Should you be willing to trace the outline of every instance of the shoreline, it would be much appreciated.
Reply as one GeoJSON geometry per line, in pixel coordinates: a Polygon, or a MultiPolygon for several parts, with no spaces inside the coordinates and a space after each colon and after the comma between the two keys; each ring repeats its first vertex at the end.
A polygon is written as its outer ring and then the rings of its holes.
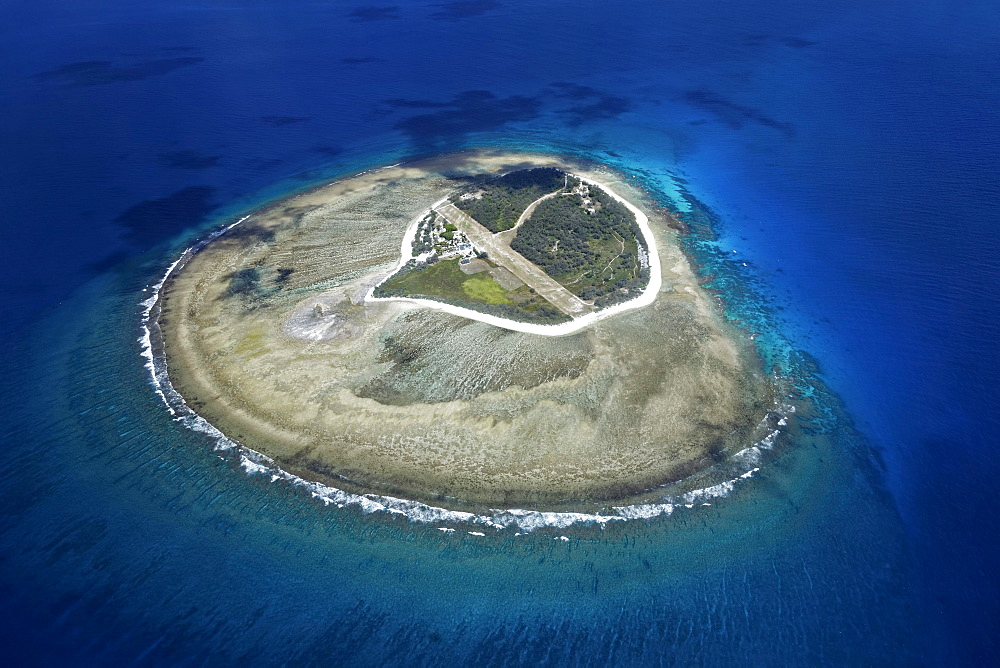
{"type": "Polygon", "coordinates": [[[572,172],[566,172],[571,176],[602,189],[617,201],[625,206],[635,215],[637,224],[647,245],[650,267],[649,281],[639,296],[601,310],[578,317],[574,316],[571,322],[552,325],[543,325],[512,320],[426,298],[408,297],[373,297],[374,290],[391,276],[402,269],[412,256],[412,244],[420,221],[426,214],[447,202],[448,196],[437,201],[411,221],[403,238],[398,265],[385,277],[378,280],[364,296],[364,302],[401,302],[438,310],[513,331],[544,336],[564,336],[573,334],[597,322],[622,313],[651,305],[662,287],[662,273],[658,249],[647,215],[634,205],[603,183],[572,172]]]}
{"type": "MultiPolygon", "coordinates": [[[[438,468],[447,458],[473,456],[462,463],[458,475],[454,480],[461,481],[454,492],[455,504],[446,504],[447,512],[465,513],[461,508],[489,508],[488,515],[526,512],[535,518],[551,515],[580,514],[588,518],[580,521],[593,521],[596,515],[618,516],[619,512],[634,517],[664,514],[665,505],[676,505],[685,494],[733,482],[752,468],[757,468],[756,459],[749,450],[757,451],[759,446],[767,450],[774,436],[763,422],[755,426],[753,422],[747,424],[746,429],[739,427],[741,435],[750,436],[756,428],[756,436],[745,440],[737,436],[732,452],[735,459],[720,470],[709,460],[698,454],[703,436],[697,435],[694,440],[669,436],[665,431],[666,441],[651,444],[654,451],[633,449],[640,444],[623,441],[620,446],[627,448],[618,455],[625,455],[625,460],[617,461],[599,455],[598,451],[579,450],[577,445],[580,441],[570,433],[580,428],[584,430],[581,434],[588,443],[592,438],[601,438],[593,431],[599,423],[592,423],[592,418],[585,413],[575,413],[573,395],[566,395],[565,392],[578,385],[579,389],[572,392],[584,392],[579,397],[589,396],[592,391],[583,389],[596,381],[600,383],[593,388],[604,387],[605,381],[597,380],[616,366],[608,367],[606,358],[598,366],[591,366],[585,386],[568,380],[558,382],[540,394],[530,384],[507,392],[503,387],[499,388],[503,395],[483,395],[484,397],[495,397],[486,401],[516,402],[514,405],[524,405],[518,410],[523,412],[533,405],[538,406],[512,423],[520,432],[540,418],[528,417],[541,411],[550,416],[543,420],[556,420],[560,425],[565,418],[571,421],[566,423],[568,432],[552,441],[553,436],[529,436],[526,442],[523,437],[515,437],[504,421],[498,425],[502,428],[496,432],[493,419],[479,413],[482,409],[476,408],[479,399],[453,400],[449,403],[384,404],[365,397],[369,395],[357,393],[358,386],[340,386],[346,388],[335,395],[326,393],[320,406],[328,406],[336,411],[361,411],[361,414],[368,416],[360,422],[349,414],[339,413],[349,419],[345,424],[343,418],[321,423],[331,435],[345,430],[360,435],[355,429],[374,430],[371,438],[388,436],[391,433],[399,434],[405,440],[411,438],[409,434],[418,441],[410,441],[408,448],[426,442],[428,448],[446,447],[445,450],[424,450],[424,445],[419,445],[419,452],[410,450],[410,456],[415,454],[432,467],[428,472],[435,471],[431,477],[416,479],[417,472],[408,462],[400,462],[397,455],[391,453],[402,443],[382,441],[375,451],[368,448],[375,446],[376,440],[362,446],[366,454],[358,461],[358,473],[365,473],[360,479],[349,473],[351,469],[338,468],[337,459],[329,459],[321,452],[317,461],[328,461],[334,466],[326,471],[345,471],[346,475],[332,476],[318,473],[313,477],[309,471],[316,472],[315,469],[298,461],[285,461],[294,452],[308,446],[309,448],[315,447],[307,444],[315,442],[310,435],[321,425],[313,421],[308,431],[301,431],[306,425],[294,413],[291,420],[278,417],[290,408],[278,408],[274,400],[284,401],[284,396],[264,397],[272,393],[263,387],[273,387],[272,383],[280,381],[279,377],[297,378],[293,386],[301,389],[296,391],[306,402],[291,410],[304,416],[316,408],[304,408],[315,405],[314,383],[301,374],[307,370],[299,364],[301,371],[288,368],[286,362],[273,371],[262,374],[254,369],[270,368],[266,359],[261,367],[256,359],[248,368],[241,362],[234,366],[241,354],[237,349],[234,357],[231,347],[222,360],[205,365],[208,360],[204,356],[209,350],[220,350],[215,343],[206,345],[201,342],[197,321],[190,322],[188,316],[166,315],[161,338],[166,337],[161,361],[149,360],[151,374],[154,377],[154,386],[158,378],[167,383],[161,387],[173,390],[169,393],[175,401],[164,400],[168,407],[183,405],[185,409],[175,418],[186,423],[190,421],[197,423],[188,425],[191,428],[208,434],[225,444],[218,447],[229,450],[236,446],[241,457],[247,457],[246,464],[241,464],[249,472],[270,471],[272,479],[287,478],[306,482],[314,490],[327,490],[313,496],[324,498],[324,503],[334,503],[342,506],[343,498],[356,498],[365,500],[356,504],[353,500],[348,505],[367,507],[376,498],[388,502],[387,509],[399,505],[413,508],[437,509],[434,498],[440,499],[440,494],[434,491],[444,484],[453,485],[447,482],[452,474],[438,468]],[[518,443],[536,442],[540,452],[551,450],[557,458],[553,463],[557,468],[538,470],[529,460],[523,460],[518,443]],[[442,419],[445,423],[437,425],[444,429],[457,429],[457,441],[447,440],[433,445],[437,437],[425,431],[442,419]],[[225,397],[213,398],[220,382],[230,383],[238,378],[239,386],[242,386],[236,394],[224,392],[225,397]],[[525,472],[530,472],[529,479],[522,483],[515,482],[510,492],[501,492],[517,478],[512,478],[521,467],[530,466],[525,472]],[[375,477],[370,476],[361,461],[377,461],[379,473],[375,477]],[[473,482],[473,478],[466,478],[465,468],[486,466],[490,468],[480,471],[474,478],[481,481],[473,482]],[[495,493],[488,491],[495,488],[497,493],[512,494],[510,506],[495,497],[495,493]],[[166,355],[171,359],[169,379],[166,375],[166,355]],[[747,457],[746,467],[736,462],[742,455],[747,457]],[[481,491],[470,496],[468,484],[481,491]],[[396,477],[396,472],[388,477],[382,477],[397,469],[402,478],[396,477]],[[502,442],[513,437],[509,443],[497,443],[495,439],[500,438],[502,442]],[[475,442],[485,439],[482,450],[475,442]],[[569,479],[561,471],[573,471],[569,479]],[[257,380],[272,379],[261,386],[257,380]],[[385,487],[378,483],[397,481],[385,487]],[[501,451],[494,453],[491,450],[500,445],[501,451]],[[555,490],[545,480],[557,484],[555,490]],[[577,509],[590,509],[578,514],[577,509]],[[578,421],[579,427],[573,426],[574,421],[578,421]],[[467,446],[463,442],[471,438],[467,446]],[[584,468],[573,468],[577,464],[584,468]],[[337,484],[339,478],[344,484],[337,484]],[[424,441],[430,436],[432,441],[424,441]],[[557,463],[565,458],[565,463],[557,463]],[[506,457],[515,457],[508,461],[506,457]],[[393,485],[398,485],[395,491],[393,485]]],[[[251,242],[262,229],[269,229],[272,225],[281,224],[278,215],[294,215],[281,212],[296,212],[331,197],[340,198],[338,193],[349,193],[348,202],[337,201],[337,210],[356,206],[352,202],[369,201],[363,198],[370,187],[383,188],[385,183],[394,184],[401,177],[391,174],[373,181],[366,181],[367,185],[358,190],[350,175],[345,179],[319,185],[316,191],[304,193],[290,200],[282,200],[280,205],[272,204],[259,207],[252,217],[245,217],[210,235],[181,254],[185,262],[173,266],[164,279],[163,292],[169,304],[165,313],[186,313],[187,291],[194,288],[197,277],[208,271],[208,275],[215,275],[211,265],[243,245],[251,242]],[[224,236],[225,233],[250,218],[249,229],[231,237],[224,236]],[[221,237],[220,245],[209,243],[221,237]],[[361,195],[361,200],[351,199],[361,195]],[[206,251],[206,256],[201,255],[201,251],[206,251]],[[332,187],[333,191],[323,189],[332,187]]],[[[603,326],[585,338],[568,345],[589,347],[593,344],[600,344],[598,350],[605,350],[607,345],[618,348],[619,344],[611,343],[625,332],[629,332],[623,344],[631,348],[638,344],[642,350],[654,356],[648,360],[656,367],[662,363],[654,359],[669,359],[677,356],[668,352],[672,344],[663,349],[659,339],[644,341],[647,338],[641,331],[669,332],[668,337],[676,337],[679,332],[682,335],[692,325],[686,321],[691,318],[712,329],[709,341],[691,343],[698,351],[698,355],[709,355],[719,363],[734,365],[730,373],[736,374],[731,379],[727,374],[725,383],[736,382],[743,372],[739,370],[744,363],[729,355],[737,355],[735,350],[728,354],[719,345],[729,346],[727,329],[720,324],[712,324],[717,318],[713,316],[711,304],[706,302],[707,295],[701,295],[700,290],[676,290],[656,309],[641,318],[655,324],[651,329],[631,320],[622,321],[621,324],[603,326]],[[684,314],[685,321],[680,322],[671,320],[671,313],[684,314]],[[643,340],[629,340],[633,336],[641,336],[643,340]]],[[[434,310],[442,312],[461,309],[437,302],[428,303],[429,309],[411,309],[386,308],[388,305],[372,303],[368,306],[360,299],[365,292],[371,292],[371,278],[360,278],[352,272],[348,281],[332,289],[327,288],[317,296],[335,293],[340,295],[350,295],[351,285],[363,287],[350,301],[352,305],[346,313],[337,312],[336,318],[347,317],[349,321],[368,329],[355,342],[352,336],[339,341],[322,337],[309,340],[292,334],[292,340],[287,339],[288,333],[282,335],[282,320],[273,320],[271,316],[254,315],[251,319],[266,326],[264,343],[269,346],[278,346],[280,355],[299,354],[291,351],[301,349],[313,357],[315,354],[327,355],[323,351],[328,349],[333,354],[377,354],[377,348],[370,347],[382,345],[378,334],[398,313],[418,314],[422,310],[429,315],[434,310]],[[293,339],[303,343],[293,343],[293,339]],[[288,352],[282,352],[287,346],[288,352]],[[269,337],[278,336],[277,340],[269,337]]],[[[650,282],[640,296],[594,315],[599,316],[555,326],[513,322],[497,317],[501,329],[519,331],[517,327],[523,325],[525,329],[544,327],[541,331],[529,331],[528,334],[542,334],[536,341],[570,341],[573,337],[559,338],[623,311],[634,311],[656,300],[663,282],[662,271],[670,271],[671,283],[689,283],[693,277],[689,275],[689,268],[685,268],[681,249],[663,240],[665,246],[658,244],[648,216],[625,200],[624,204],[635,214],[650,251],[650,282]]],[[[414,212],[425,211],[430,207],[424,204],[423,209],[412,207],[404,220],[408,222],[396,228],[402,232],[402,242],[392,244],[379,252],[394,258],[394,265],[398,267],[403,255],[396,252],[404,248],[409,250],[415,228],[413,226],[414,212]]],[[[737,407],[728,403],[736,399],[723,394],[723,405],[698,409],[694,413],[717,416],[713,419],[737,419],[737,413],[728,413],[737,407]]],[[[420,173],[435,174],[448,160],[438,160],[428,167],[425,163],[402,167],[404,178],[421,179],[420,173]]],[[[212,329],[236,344],[246,334],[259,338],[260,334],[254,334],[242,324],[233,332],[229,326],[212,329]]],[[[237,302],[229,298],[229,306],[219,301],[218,287],[205,295],[215,294],[202,303],[205,308],[222,309],[219,313],[229,312],[237,302]]],[[[657,398],[653,400],[664,407],[655,410],[672,410],[668,405],[676,403],[669,391],[665,395],[658,384],[648,386],[657,398]]],[[[283,296],[275,316],[291,307],[294,312],[302,302],[310,302],[317,297],[294,297],[294,303],[283,296]]],[[[463,330],[462,337],[474,336],[477,340],[485,330],[470,322],[463,330]]],[[[600,179],[584,178],[584,180],[604,187],[617,201],[623,201],[619,193],[607,188],[600,179]]],[[[633,374],[632,352],[627,358],[621,358],[621,362],[613,362],[613,365],[627,363],[630,366],[621,368],[622,373],[633,374]]],[[[494,325],[487,320],[491,317],[474,311],[474,317],[467,317],[463,313],[460,317],[479,322],[494,325]]],[[[436,322],[432,315],[420,316],[415,321],[410,315],[398,322],[436,322]]],[[[372,299],[372,302],[410,302],[417,300],[407,298],[372,299]]],[[[338,226],[324,228],[323,234],[356,234],[348,231],[337,231],[338,226]]],[[[508,155],[489,155],[490,164],[512,159],[508,155]]],[[[466,369],[474,369],[474,374],[488,376],[479,373],[478,363],[460,363],[466,369]]],[[[669,422],[653,423],[655,430],[669,426],[669,422]]],[[[710,382],[707,377],[699,380],[691,376],[691,382],[700,383],[710,382]]],[[[281,292],[289,298],[299,293],[296,290],[281,292]]],[[[558,160],[556,157],[540,156],[536,160],[558,160]]],[[[310,262],[304,257],[298,266],[303,267],[310,262]]],[[[765,404],[760,404],[762,411],[768,410],[769,398],[765,404]]],[[[763,412],[753,414],[754,420],[762,418],[763,412]]],[[[685,369],[691,365],[690,362],[680,362],[685,369]]],[[[519,347],[533,340],[524,338],[519,347]]],[[[329,377],[335,382],[340,371],[329,377]]],[[[682,394],[689,391],[686,387],[680,386],[682,394]]],[[[757,395],[762,398],[771,396],[768,390],[765,395],[757,395]]],[[[619,414],[613,420],[618,421],[624,416],[619,414]]],[[[294,364],[298,364],[293,357],[287,359],[294,364]]],[[[307,371],[310,379],[314,375],[312,370],[307,371]]],[[[772,380],[761,384],[770,387],[772,380]]],[[[440,202],[443,201],[438,194],[434,197],[440,202]]],[[[661,232],[670,234],[666,226],[661,232]]],[[[269,246],[258,245],[254,247],[261,249],[269,246]]],[[[540,359],[549,361],[548,354],[540,359]]],[[[519,339],[505,339],[513,343],[519,339]]],[[[772,410],[780,410],[776,403],[772,410]]],[[[283,259],[281,266],[288,266],[283,259]]],[[[617,173],[608,173],[613,178],[617,173]]],[[[668,386],[677,380],[668,381],[668,386]]],[[[158,322],[149,323],[157,327],[158,322]]],[[[629,184],[621,181],[626,188],[629,184]]],[[[684,353],[677,359],[685,358],[684,353]]],[[[637,196],[642,196],[641,192],[636,192],[637,196]]],[[[335,262],[330,266],[340,266],[335,262]]],[[[449,377],[445,372],[441,377],[449,377]]],[[[429,194],[425,187],[424,195],[429,194]]],[[[732,391],[725,387],[724,392],[732,391]]],[[[661,406],[655,402],[652,406],[661,406]]],[[[666,225],[666,220],[659,222],[666,225]]]]}

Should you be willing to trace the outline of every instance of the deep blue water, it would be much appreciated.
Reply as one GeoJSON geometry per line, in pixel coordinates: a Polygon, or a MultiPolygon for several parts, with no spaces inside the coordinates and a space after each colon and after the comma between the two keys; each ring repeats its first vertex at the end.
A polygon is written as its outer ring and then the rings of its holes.
{"type": "Polygon", "coordinates": [[[630,2],[472,0],[376,6],[338,2],[37,1],[0,6],[0,215],[5,253],[0,268],[4,456],[0,468],[0,640],[7,656],[36,663],[592,663],[975,663],[996,655],[1000,596],[995,494],[1000,315],[997,207],[1000,203],[1000,6],[986,2],[630,2]],[[435,151],[494,145],[566,152],[604,159],[643,180],[667,207],[707,206],[717,238],[691,237],[688,249],[726,297],[728,313],[762,332],[762,352],[812,378],[819,407],[787,457],[712,507],[622,527],[566,531],[568,537],[450,534],[407,521],[324,508],[294,489],[241,473],[172,421],[150,388],[136,342],[142,294],[186,243],[240,211],[319,179],[435,151]]]}

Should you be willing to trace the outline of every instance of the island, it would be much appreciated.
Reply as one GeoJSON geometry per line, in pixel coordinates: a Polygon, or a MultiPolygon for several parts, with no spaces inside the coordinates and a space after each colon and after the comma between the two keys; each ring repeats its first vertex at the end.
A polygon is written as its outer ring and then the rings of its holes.
{"type": "Polygon", "coordinates": [[[372,289],[372,299],[404,298],[435,308],[433,301],[461,308],[452,312],[519,331],[555,335],[570,333],[613,313],[650,304],[661,283],[658,256],[650,252],[651,234],[647,235],[648,219],[640,210],[604,187],[553,167],[538,167],[482,177],[461,191],[437,203],[412,224],[404,237],[399,269],[372,289]],[[524,327],[516,323],[536,323],[560,326],[524,327]],[[608,309],[623,303],[626,308],[608,309]]]}
{"type": "Polygon", "coordinates": [[[748,335],[727,321],[715,296],[702,287],[680,245],[679,223],[633,181],[599,163],[512,151],[479,150],[436,156],[358,173],[261,207],[183,255],[165,280],[158,296],[155,327],[171,385],[190,408],[229,438],[269,457],[289,474],[358,494],[390,495],[455,508],[591,509],[609,504],[642,503],[665,485],[703,477],[768,434],[777,392],[748,335]]]}

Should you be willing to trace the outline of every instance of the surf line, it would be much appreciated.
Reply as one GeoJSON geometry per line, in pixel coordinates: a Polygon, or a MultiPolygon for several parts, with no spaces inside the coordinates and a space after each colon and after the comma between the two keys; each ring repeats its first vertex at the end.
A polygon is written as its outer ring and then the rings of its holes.
{"type": "Polygon", "coordinates": [[[144,366],[151,372],[153,388],[161,398],[171,414],[176,417],[176,411],[167,398],[164,391],[169,384],[166,374],[166,366],[164,361],[162,374],[158,373],[153,345],[152,327],[159,328],[152,314],[159,304],[161,291],[172,274],[185,265],[201,249],[219,237],[247,220],[253,214],[248,214],[238,220],[211,233],[183,251],[176,261],[169,265],[166,271],[157,283],[150,287],[144,288],[144,292],[148,290],[152,293],[148,298],[140,303],[143,308],[141,320],[141,334],[139,338],[141,356],[146,359],[144,366]]]}

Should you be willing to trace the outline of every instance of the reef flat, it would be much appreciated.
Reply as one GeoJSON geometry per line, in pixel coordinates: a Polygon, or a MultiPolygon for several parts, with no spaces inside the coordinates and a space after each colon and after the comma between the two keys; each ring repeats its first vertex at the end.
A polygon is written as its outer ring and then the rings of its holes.
{"type": "Polygon", "coordinates": [[[446,155],[358,174],[263,208],[201,249],[163,286],[159,321],[171,382],[190,407],[231,438],[270,457],[296,475],[355,492],[377,492],[438,503],[561,509],[583,503],[641,502],[650,491],[706,469],[765,435],[776,391],[744,335],[724,321],[712,297],[701,288],[678,244],[671,218],[624,178],[603,166],[543,155],[482,151],[446,155]],[[549,167],[610,187],[643,213],[662,278],[645,306],[619,312],[566,336],[546,336],[508,329],[416,303],[370,298],[373,288],[397,270],[408,232],[436,204],[485,176],[549,167]]]}

